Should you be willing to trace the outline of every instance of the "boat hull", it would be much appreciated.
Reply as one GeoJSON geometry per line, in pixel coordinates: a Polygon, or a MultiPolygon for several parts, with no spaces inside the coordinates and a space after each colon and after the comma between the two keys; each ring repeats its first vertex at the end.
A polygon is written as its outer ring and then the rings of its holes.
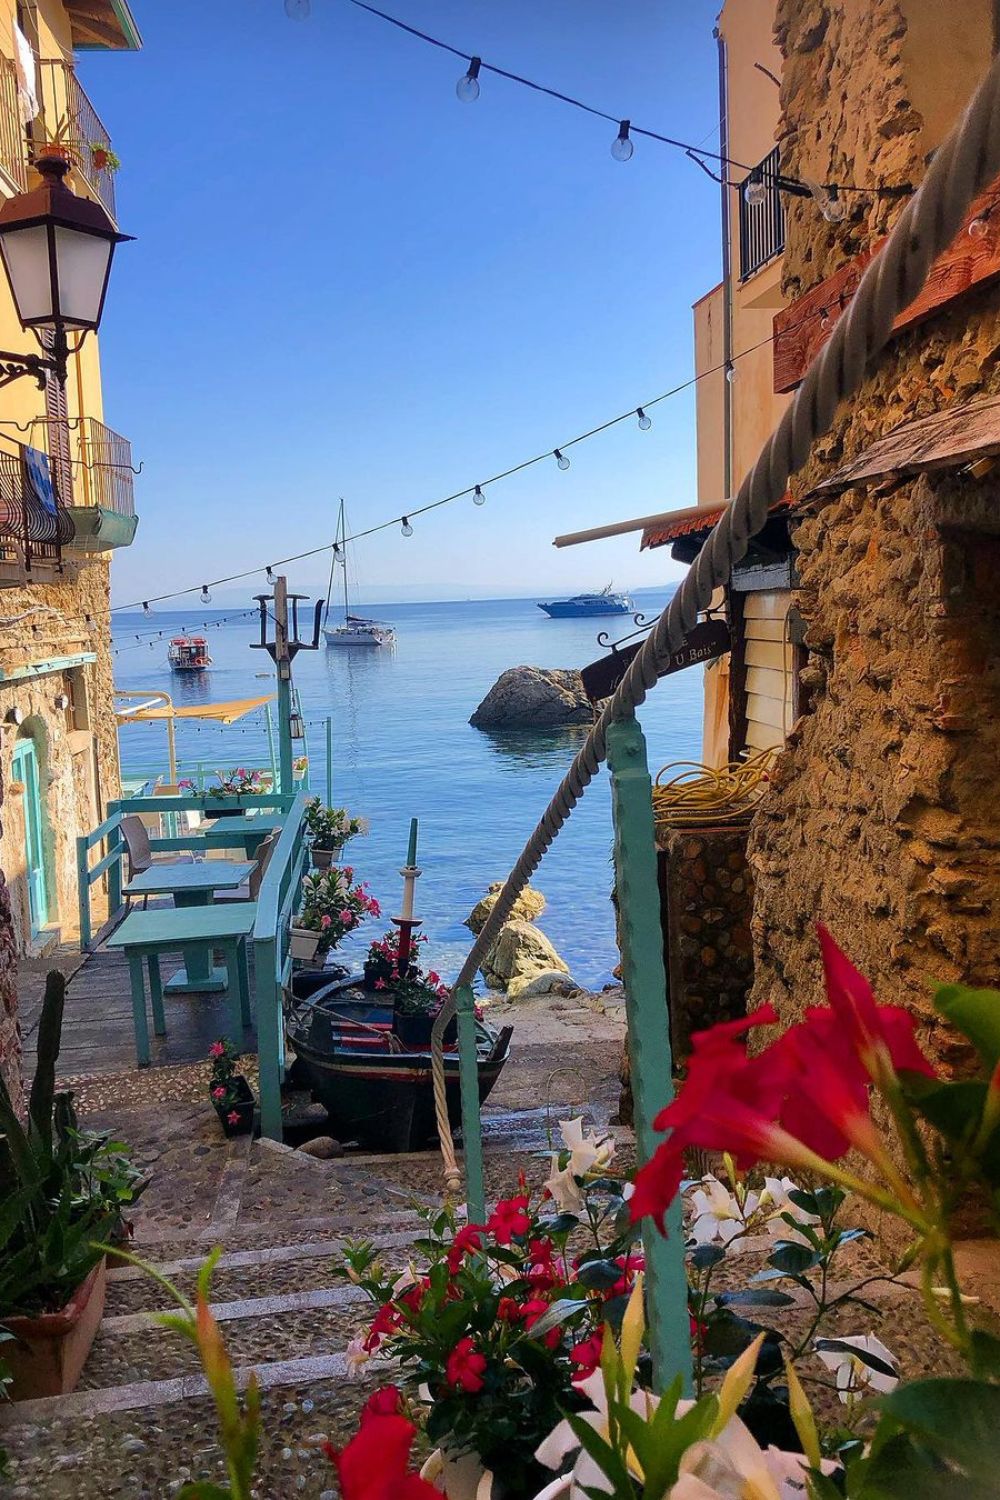
{"type": "Polygon", "coordinates": [[[377,648],[393,645],[394,637],[390,632],[369,632],[344,628],[323,631],[327,646],[336,648],[351,647],[377,648]]]}
{"type": "MultiPolygon", "coordinates": [[[[334,1133],[342,1140],[357,1139],[372,1147],[394,1153],[423,1150],[437,1140],[430,1051],[391,1051],[391,1007],[364,997],[364,992],[350,980],[337,982],[315,992],[310,1001],[293,1002],[287,1025],[289,1043],[295,1052],[297,1078],[308,1085],[315,1099],[326,1107],[334,1133]]],[[[509,1056],[509,1034],[500,1036],[481,1024],[477,1025],[479,1102],[487,1100],[509,1056]]],[[[458,1051],[445,1051],[445,1071],[448,1118],[453,1129],[462,1123],[458,1051]]]]}
{"type": "Polygon", "coordinates": [[[581,618],[629,614],[632,607],[624,601],[603,600],[579,604],[572,601],[558,601],[551,603],[539,603],[538,607],[552,618],[581,618]]]}

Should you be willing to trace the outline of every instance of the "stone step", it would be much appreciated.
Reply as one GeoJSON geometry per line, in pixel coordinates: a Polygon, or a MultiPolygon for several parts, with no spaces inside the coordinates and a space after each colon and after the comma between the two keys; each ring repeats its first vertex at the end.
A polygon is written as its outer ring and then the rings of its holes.
{"type": "MultiPolygon", "coordinates": [[[[280,1296],[344,1286],[332,1273],[333,1264],[342,1255],[347,1236],[299,1243],[225,1252],[219,1259],[212,1278],[212,1304],[280,1296]]],[[[145,1312],[170,1309],[174,1304],[164,1287],[139,1267],[126,1266],[109,1271],[105,1315],[108,1319],[145,1312]]],[[[169,1260],[150,1261],[159,1274],[173,1281],[188,1298],[194,1295],[197,1277],[209,1250],[207,1246],[197,1254],[169,1260]]],[[[389,1264],[404,1264],[419,1228],[410,1228],[395,1233],[367,1236],[389,1264]]]]}

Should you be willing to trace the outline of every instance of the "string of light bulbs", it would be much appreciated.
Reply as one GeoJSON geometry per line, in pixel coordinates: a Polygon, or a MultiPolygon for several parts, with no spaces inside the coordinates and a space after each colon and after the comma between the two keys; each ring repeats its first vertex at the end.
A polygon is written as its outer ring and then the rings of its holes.
{"type": "MultiPolygon", "coordinates": [[[[166,627],[162,629],[128,633],[133,639],[113,646],[113,654],[117,656],[125,651],[140,649],[147,644],[151,650],[164,636],[177,634],[176,628],[166,627]]],[[[228,613],[210,621],[202,621],[197,628],[204,629],[218,628],[232,621],[257,616],[259,611],[255,608],[228,613]]],[[[149,615],[154,613],[145,600],[143,606],[143,613],[149,615]]],[[[183,625],[179,628],[181,634],[189,634],[190,626],[183,625]]]]}
{"type": "MultiPolygon", "coordinates": [[[[351,4],[419,41],[458,58],[467,64],[466,72],[456,81],[456,95],[461,102],[472,103],[479,99],[481,91],[480,74],[487,72],[618,127],[611,144],[611,157],[620,162],[628,162],[634,154],[634,137],[642,137],[681,151],[706,171],[704,158],[748,174],[740,183],[716,177],[735,190],[745,189],[747,203],[757,207],[765,201],[768,185],[794,195],[814,198],[825,218],[834,223],[844,217],[846,211],[838,198],[841,193],[857,193],[869,196],[902,197],[915,192],[912,183],[863,185],[848,183],[820,183],[769,170],[762,164],[746,164],[722,153],[669,136],[599,108],[576,97],[486,61],[416,27],[363,0],[347,0],[351,4]]],[[[285,0],[285,10],[291,19],[304,20],[311,14],[310,0],[285,0]]]]}
{"type": "MultiPolygon", "coordinates": [[[[278,559],[266,565],[259,565],[197,585],[192,585],[113,607],[111,613],[141,610],[145,613],[152,613],[152,605],[196,593],[204,604],[211,603],[211,589],[247,579],[264,572],[269,584],[275,581],[274,569],[332,552],[335,558],[341,555],[341,547],[398,526],[403,537],[412,537],[414,518],[468,497],[478,506],[485,505],[486,488],[539,464],[554,460],[561,471],[569,470],[571,463],[566,451],[626,421],[635,420],[640,431],[648,431],[652,425],[649,409],[694,387],[704,379],[723,372],[731,382],[739,361],[816,320],[826,329],[830,321],[831,308],[821,307],[810,312],[798,321],[732,355],[730,359],[704,370],[637,406],[617,415],[562,443],[560,447],[545,450],[477,483],[365,529],[357,531],[338,541],[327,542],[278,559]]],[[[841,312],[849,300],[839,292],[835,303],[841,312]]]]}

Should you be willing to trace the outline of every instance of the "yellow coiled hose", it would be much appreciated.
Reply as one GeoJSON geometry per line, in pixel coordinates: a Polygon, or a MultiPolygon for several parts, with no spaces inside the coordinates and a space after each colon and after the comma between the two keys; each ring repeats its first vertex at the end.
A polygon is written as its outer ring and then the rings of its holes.
{"type": "Polygon", "coordinates": [[[748,817],[766,788],[773,751],[764,751],[744,761],[715,768],[692,762],[672,762],[663,767],[657,775],[653,788],[654,819],[658,829],[705,825],[718,822],[736,821],[748,817]]]}

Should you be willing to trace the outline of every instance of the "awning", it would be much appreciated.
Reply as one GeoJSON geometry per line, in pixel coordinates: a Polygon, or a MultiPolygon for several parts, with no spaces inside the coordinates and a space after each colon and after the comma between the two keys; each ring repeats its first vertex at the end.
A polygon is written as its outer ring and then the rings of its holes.
{"type": "Polygon", "coordinates": [[[187,719],[207,719],[228,725],[233,723],[255,710],[274,700],[274,694],[261,697],[196,706],[172,707],[164,705],[137,708],[131,711],[126,709],[116,711],[116,717],[119,724],[147,721],[187,719]]]}
{"type": "MultiPolygon", "coordinates": [[[[685,536],[708,535],[724,514],[730,501],[720,505],[678,511],[673,519],[666,517],[655,525],[648,526],[643,532],[639,550],[650,549],[670,544],[685,536]]],[[[770,507],[769,516],[776,516],[793,508],[795,502],[787,492],[784,497],[770,507]]]]}
{"type": "Polygon", "coordinates": [[[809,492],[814,495],[840,491],[854,485],[894,474],[917,474],[931,469],[957,467],[1000,454],[1000,397],[956,406],[924,418],[901,424],[865,449],[857,456],[809,492]]]}

